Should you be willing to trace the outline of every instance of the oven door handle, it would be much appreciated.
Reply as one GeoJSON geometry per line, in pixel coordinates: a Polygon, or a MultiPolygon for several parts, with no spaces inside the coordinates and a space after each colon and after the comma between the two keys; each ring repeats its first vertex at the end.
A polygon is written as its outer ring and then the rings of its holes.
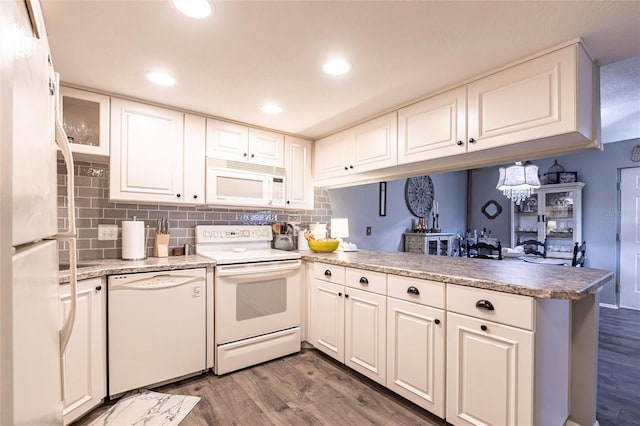
{"type": "Polygon", "coordinates": [[[225,265],[216,266],[216,275],[221,277],[226,276],[232,276],[257,274],[293,270],[299,269],[301,266],[301,260],[297,260],[293,261],[274,262],[262,264],[247,264],[225,265]]]}

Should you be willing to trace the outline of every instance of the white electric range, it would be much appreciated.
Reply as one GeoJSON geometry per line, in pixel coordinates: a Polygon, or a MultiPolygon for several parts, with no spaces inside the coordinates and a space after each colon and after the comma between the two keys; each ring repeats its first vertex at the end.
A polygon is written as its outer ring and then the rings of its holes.
{"type": "Polygon", "coordinates": [[[272,231],[270,226],[235,225],[196,225],[196,253],[216,261],[214,289],[215,374],[223,374],[299,351],[301,338],[300,325],[301,264],[300,253],[271,249],[272,231]]]}

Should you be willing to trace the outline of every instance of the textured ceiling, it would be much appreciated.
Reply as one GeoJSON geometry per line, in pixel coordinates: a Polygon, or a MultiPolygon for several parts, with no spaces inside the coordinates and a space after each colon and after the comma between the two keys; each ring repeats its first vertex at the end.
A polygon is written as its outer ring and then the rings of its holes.
{"type": "Polygon", "coordinates": [[[342,1],[338,2],[214,1],[216,14],[203,20],[194,20],[179,14],[168,0],[142,1],[64,1],[42,0],[44,14],[55,66],[63,82],[151,101],[313,138],[320,137],[438,90],[544,49],[581,37],[596,59],[607,64],[640,55],[640,1],[524,1],[520,2],[450,1],[342,1]],[[354,66],[348,75],[333,78],[322,73],[321,66],[333,55],[345,55],[354,66]],[[145,81],[144,74],[151,69],[164,69],[177,78],[178,84],[167,89],[145,81]],[[260,105],[269,101],[278,103],[285,110],[279,116],[267,116],[260,112],[260,105]]]}

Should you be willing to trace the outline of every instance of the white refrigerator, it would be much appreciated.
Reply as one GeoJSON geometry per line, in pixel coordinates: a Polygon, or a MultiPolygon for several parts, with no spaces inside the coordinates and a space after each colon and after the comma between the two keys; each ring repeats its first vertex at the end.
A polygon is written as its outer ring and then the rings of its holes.
{"type": "MultiPolygon", "coordinates": [[[[57,77],[54,73],[39,3],[35,0],[1,0],[0,6],[0,297],[0,424],[15,425],[28,424],[48,425],[62,423],[61,358],[73,325],[73,313],[61,321],[58,276],[58,239],[69,240],[75,282],[75,227],[72,215],[68,232],[58,234],[56,141],[63,143],[61,150],[72,167],[72,162],[65,136],[57,119],[57,77]]],[[[73,212],[73,197],[70,197],[69,210],[73,212]]],[[[73,173],[70,173],[70,188],[72,192],[73,173]]]]}

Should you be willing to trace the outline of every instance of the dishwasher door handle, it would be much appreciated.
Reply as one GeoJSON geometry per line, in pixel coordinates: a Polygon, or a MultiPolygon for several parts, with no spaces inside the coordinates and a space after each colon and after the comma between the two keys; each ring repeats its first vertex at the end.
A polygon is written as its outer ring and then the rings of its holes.
{"type": "Polygon", "coordinates": [[[151,277],[142,278],[138,280],[121,283],[114,283],[110,282],[109,289],[110,291],[131,289],[138,290],[153,290],[171,288],[198,282],[204,282],[204,277],[177,276],[173,275],[164,274],[151,277]]]}

